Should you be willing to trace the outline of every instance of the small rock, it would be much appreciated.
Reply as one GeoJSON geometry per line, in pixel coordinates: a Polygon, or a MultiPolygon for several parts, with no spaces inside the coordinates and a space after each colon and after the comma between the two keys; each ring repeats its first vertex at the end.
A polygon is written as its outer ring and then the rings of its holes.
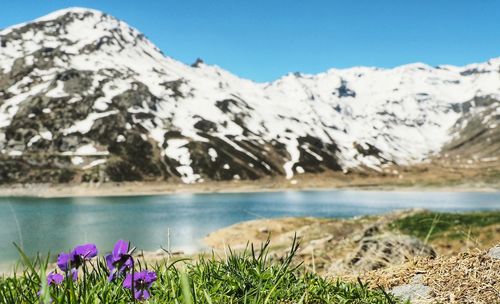
{"type": "Polygon", "coordinates": [[[204,61],[200,58],[197,58],[195,62],[192,65],[191,63],[191,67],[197,68],[201,66],[203,63],[204,65],[204,61]]]}
{"type": "Polygon", "coordinates": [[[391,291],[392,294],[404,301],[411,301],[411,303],[426,303],[421,300],[428,300],[432,299],[431,292],[432,294],[432,289],[428,286],[421,283],[410,283],[412,284],[407,284],[399,286],[394,287],[391,291]]]}
{"type": "Polygon", "coordinates": [[[423,282],[423,274],[417,274],[415,275],[414,275],[410,282],[410,284],[422,284],[423,282]]]}
{"type": "Polygon", "coordinates": [[[488,256],[494,259],[496,259],[500,260],[500,246],[496,246],[492,248],[491,248],[488,253],[488,256]]]}
{"type": "Polygon", "coordinates": [[[263,228],[259,228],[258,231],[261,233],[269,233],[269,229],[266,227],[261,227],[263,228]]]}

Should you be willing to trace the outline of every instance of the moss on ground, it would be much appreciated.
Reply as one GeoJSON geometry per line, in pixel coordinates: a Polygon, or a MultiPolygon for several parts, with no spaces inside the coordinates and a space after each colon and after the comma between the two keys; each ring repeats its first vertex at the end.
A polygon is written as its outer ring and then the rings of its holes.
{"type": "Polygon", "coordinates": [[[397,220],[393,222],[389,225],[392,229],[397,230],[405,234],[415,236],[423,240],[433,240],[441,237],[445,237],[452,240],[469,238],[473,232],[479,228],[486,227],[491,225],[500,224],[500,211],[479,212],[461,213],[450,213],[430,212],[428,211],[408,216],[397,220]]]}

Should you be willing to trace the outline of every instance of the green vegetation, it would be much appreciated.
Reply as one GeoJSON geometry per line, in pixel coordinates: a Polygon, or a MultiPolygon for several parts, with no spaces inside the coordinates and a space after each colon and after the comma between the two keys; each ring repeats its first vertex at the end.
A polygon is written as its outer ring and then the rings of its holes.
{"type": "Polygon", "coordinates": [[[466,238],[469,231],[474,228],[483,227],[495,224],[500,224],[500,210],[493,212],[482,212],[460,213],[449,213],[427,212],[418,213],[410,216],[399,219],[390,224],[391,228],[398,230],[405,234],[412,235],[424,240],[431,240],[436,239],[444,235],[451,238],[466,238]]]}
{"type": "MultiPolygon", "coordinates": [[[[333,282],[311,273],[303,272],[291,262],[298,246],[294,244],[289,254],[282,259],[271,261],[268,255],[268,242],[256,251],[252,246],[240,253],[231,252],[226,258],[203,257],[198,261],[192,263],[186,260],[172,262],[168,260],[148,267],[156,272],[157,278],[150,290],[151,296],[145,303],[177,303],[181,304],[194,303],[336,303],[399,303],[394,298],[383,291],[371,289],[361,282],[356,283],[333,282]]],[[[66,279],[59,285],[47,285],[45,276],[48,263],[48,259],[37,258],[30,262],[22,253],[25,270],[9,277],[0,277],[0,303],[71,303],[130,303],[134,301],[129,289],[122,288],[121,280],[108,282],[109,273],[103,258],[87,262],[78,280],[74,282],[70,279],[66,279]],[[42,289],[41,295],[36,294],[42,289]]],[[[145,262],[138,261],[136,271],[145,269],[145,262]]]]}

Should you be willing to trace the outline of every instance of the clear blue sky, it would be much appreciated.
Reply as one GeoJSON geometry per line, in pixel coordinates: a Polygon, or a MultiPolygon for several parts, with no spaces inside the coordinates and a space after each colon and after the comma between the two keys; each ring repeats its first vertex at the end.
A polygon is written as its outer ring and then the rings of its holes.
{"type": "Polygon", "coordinates": [[[340,68],[361,65],[388,67],[419,61],[433,65],[444,64],[461,65],[500,56],[500,1],[492,0],[346,0],[342,1],[326,0],[281,0],[190,0],[160,1],[104,0],[82,1],[56,0],[26,0],[22,1],[2,1],[0,16],[0,28],[36,18],[57,9],[78,6],[99,9],[127,22],[141,31],[169,56],[190,64],[198,57],[211,64],[216,64],[240,76],[259,81],[273,80],[289,72],[319,73],[333,67],[340,68]]]}

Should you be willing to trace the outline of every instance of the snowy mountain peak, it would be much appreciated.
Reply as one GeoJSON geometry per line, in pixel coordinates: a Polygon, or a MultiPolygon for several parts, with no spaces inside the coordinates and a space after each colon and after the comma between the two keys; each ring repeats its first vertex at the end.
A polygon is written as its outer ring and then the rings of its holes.
{"type": "Polygon", "coordinates": [[[436,153],[456,135],[456,125],[465,114],[497,106],[500,93],[499,59],[464,67],[432,67],[419,63],[388,69],[357,67],[349,69],[332,69],[318,75],[289,74],[273,82],[257,83],[240,78],[221,68],[201,62],[188,66],[166,56],[137,30],[106,14],[88,9],[73,8],[55,12],[31,22],[0,31],[0,157],[6,165],[0,175],[0,181],[19,181],[25,177],[31,181],[179,179],[187,183],[215,180],[254,179],[266,176],[281,175],[291,178],[297,174],[347,170],[382,170],[385,166],[407,164],[421,161],[436,153]]]}
{"type": "MultiPolygon", "coordinates": [[[[101,11],[89,8],[79,7],[70,7],[63,9],[57,10],[51,13],[39,18],[35,19],[34,22],[47,21],[54,20],[67,15],[75,16],[79,19],[84,19],[90,17],[95,17],[100,18],[107,14],[101,11]]],[[[114,19],[111,15],[110,17],[114,19]]]]}
{"type": "MultiPolygon", "coordinates": [[[[0,67],[7,73],[15,59],[32,54],[42,49],[58,49],[68,55],[90,55],[105,52],[109,58],[114,53],[121,53],[124,49],[135,48],[136,52],[141,51],[156,59],[164,59],[161,51],[148,40],[140,32],[121,21],[111,16],[95,10],[79,8],[71,8],[58,11],[38,19],[32,22],[11,27],[0,32],[1,45],[0,54],[4,60],[0,63],[0,67]]],[[[130,57],[129,53],[123,57],[130,57]]]]}

